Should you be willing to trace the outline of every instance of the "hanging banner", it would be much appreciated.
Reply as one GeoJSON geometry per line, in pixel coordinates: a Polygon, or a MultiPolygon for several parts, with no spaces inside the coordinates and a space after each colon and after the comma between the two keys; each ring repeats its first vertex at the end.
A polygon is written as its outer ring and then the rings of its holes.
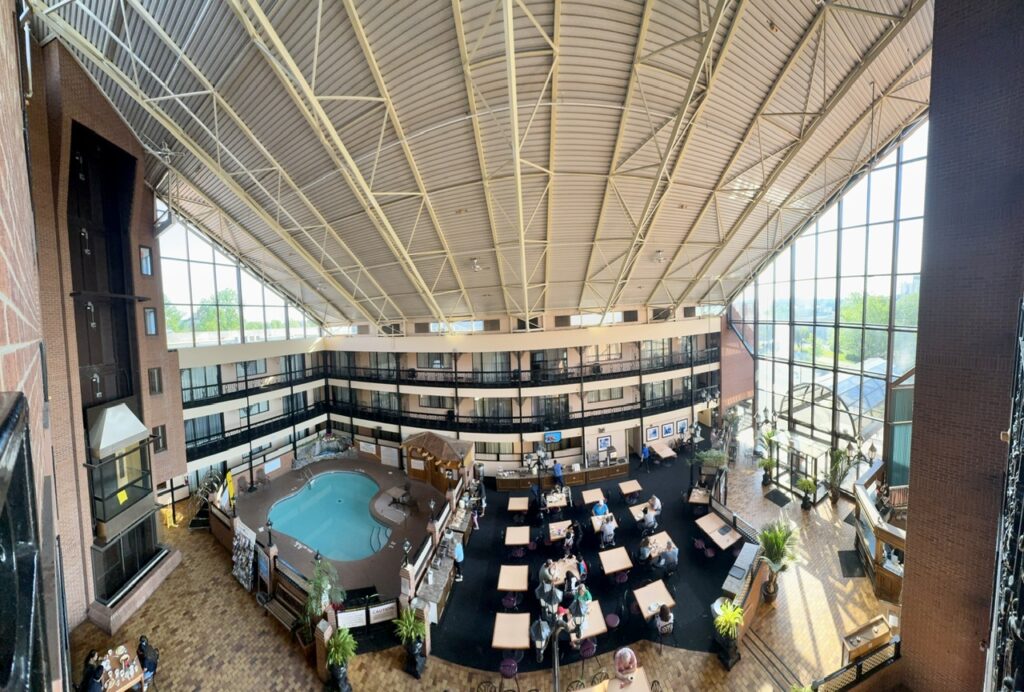
{"type": "Polygon", "coordinates": [[[232,546],[232,556],[233,566],[232,573],[240,583],[247,591],[251,591],[253,583],[254,567],[253,561],[255,545],[255,532],[240,522],[236,522],[236,529],[232,546]]]}

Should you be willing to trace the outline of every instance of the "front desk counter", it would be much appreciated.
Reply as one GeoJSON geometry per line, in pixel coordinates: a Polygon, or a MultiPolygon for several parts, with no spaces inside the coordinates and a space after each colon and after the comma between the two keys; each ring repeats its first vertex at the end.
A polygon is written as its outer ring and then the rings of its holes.
{"type": "MultiPolygon", "coordinates": [[[[628,476],[629,466],[628,461],[621,460],[606,465],[595,466],[577,471],[563,470],[563,478],[566,485],[571,486],[584,485],[613,478],[624,477],[628,476]]],[[[495,476],[497,490],[504,492],[522,490],[528,490],[537,482],[538,474],[524,467],[519,469],[501,471],[495,476]]],[[[540,472],[541,489],[548,489],[555,486],[553,473],[548,469],[540,472]]]]}

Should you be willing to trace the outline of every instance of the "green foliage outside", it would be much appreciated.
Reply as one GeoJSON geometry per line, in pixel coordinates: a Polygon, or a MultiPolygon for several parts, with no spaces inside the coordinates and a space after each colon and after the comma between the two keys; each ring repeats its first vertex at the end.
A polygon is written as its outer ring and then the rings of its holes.
{"type": "MultiPolygon", "coordinates": [[[[218,311],[219,313],[219,330],[228,332],[240,330],[241,321],[237,292],[233,289],[223,289],[215,295],[203,299],[195,306],[191,320],[175,305],[165,304],[165,321],[167,331],[173,333],[187,333],[194,328],[196,332],[216,332],[218,328],[218,311]]],[[[246,330],[262,330],[265,322],[248,320],[244,324],[246,330]]],[[[275,319],[266,322],[266,327],[272,329],[284,329],[285,320],[275,319]]],[[[293,329],[301,328],[301,323],[291,320],[293,329]]]]}

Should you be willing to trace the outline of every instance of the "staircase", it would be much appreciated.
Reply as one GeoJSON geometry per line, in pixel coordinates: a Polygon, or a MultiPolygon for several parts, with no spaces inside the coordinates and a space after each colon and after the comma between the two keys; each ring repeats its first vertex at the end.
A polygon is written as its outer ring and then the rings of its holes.
{"type": "Polygon", "coordinates": [[[196,492],[189,497],[188,513],[190,517],[188,525],[189,531],[200,530],[210,530],[209,503],[210,495],[214,494],[223,483],[219,473],[211,468],[198,486],[196,492]]]}

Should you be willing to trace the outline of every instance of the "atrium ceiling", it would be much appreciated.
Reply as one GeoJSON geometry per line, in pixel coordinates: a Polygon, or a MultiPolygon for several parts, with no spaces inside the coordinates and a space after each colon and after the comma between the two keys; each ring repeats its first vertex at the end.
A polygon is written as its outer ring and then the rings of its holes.
{"type": "Polygon", "coordinates": [[[933,0],[205,0],[29,0],[38,38],[64,42],[146,146],[145,177],[178,215],[190,219],[327,325],[408,319],[451,320],[505,314],[521,318],[545,311],[602,312],[622,306],[722,303],[872,157],[928,109],[933,0]]]}

